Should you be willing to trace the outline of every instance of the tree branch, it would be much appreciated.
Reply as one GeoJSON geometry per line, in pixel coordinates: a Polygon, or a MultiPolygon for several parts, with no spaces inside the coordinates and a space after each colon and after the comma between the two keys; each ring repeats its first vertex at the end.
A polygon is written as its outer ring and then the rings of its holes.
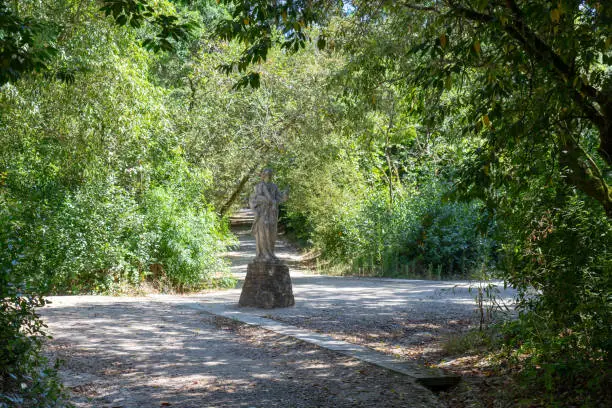
{"type": "Polygon", "coordinates": [[[438,7],[432,6],[423,6],[410,3],[402,3],[401,6],[402,6],[409,9],[421,11],[429,11],[431,12],[440,13],[440,9],[438,7]]]}
{"type": "MultiPolygon", "coordinates": [[[[568,89],[572,98],[582,109],[592,123],[596,125],[600,133],[600,149],[603,159],[612,164],[611,147],[612,117],[607,113],[612,111],[612,98],[586,82],[570,65],[532,30],[524,21],[521,11],[514,0],[506,0],[506,7],[511,12],[512,18],[508,24],[502,24],[502,29],[519,43],[527,53],[537,58],[545,66],[551,66],[558,82],[568,89]]],[[[497,17],[463,7],[453,1],[449,0],[448,4],[452,12],[470,20],[489,24],[497,22],[497,17]]]]}

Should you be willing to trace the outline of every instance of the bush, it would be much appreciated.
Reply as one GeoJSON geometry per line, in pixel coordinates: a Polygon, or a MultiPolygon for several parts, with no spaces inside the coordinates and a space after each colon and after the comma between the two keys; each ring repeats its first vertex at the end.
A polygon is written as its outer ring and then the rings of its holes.
{"type": "Polygon", "coordinates": [[[545,391],[545,397],[550,405],[561,404],[581,406],[605,406],[604,400],[610,401],[610,361],[612,309],[610,305],[612,282],[612,225],[598,205],[560,187],[558,191],[551,191],[555,197],[544,197],[542,192],[536,197],[525,197],[520,213],[529,215],[533,222],[526,224],[510,215],[506,218],[506,263],[505,274],[510,284],[520,289],[522,294],[520,305],[522,312],[518,321],[508,324],[506,328],[506,341],[509,353],[513,354],[527,384],[545,391]],[[546,205],[556,198],[557,203],[553,208],[546,205]]]}
{"type": "Polygon", "coordinates": [[[42,225],[31,225],[43,231],[39,240],[28,247],[30,264],[29,268],[38,267],[44,275],[41,289],[43,293],[78,293],[89,292],[98,293],[111,291],[115,285],[121,282],[136,284],[141,280],[142,265],[148,265],[146,254],[139,250],[137,236],[142,234],[143,216],[139,213],[136,201],[123,189],[109,183],[98,182],[83,186],[73,193],[69,193],[58,207],[49,211],[42,225]]]}
{"type": "Polygon", "coordinates": [[[36,200],[14,199],[7,209],[10,216],[10,227],[9,241],[20,250],[9,253],[15,275],[28,283],[28,287],[38,293],[98,293],[111,291],[120,282],[137,283],[139,279],[138,270],[147,260],[139,257],[135,244],[142,229],[142,217],[139,213],[137,203],[126,191],[109,183],[98,182],[85,185],[54,200],[36,200]]]}
{"type": "Polygon", "coordinates": [[[42,297],[29,295],[24,285],[16,283],[13,267],[17,262],[6,254],[19,253],[20,243],[12,241],[9,235],[9,213],[6,206],[7,202],[0,190],[0,246],[5,249],[0,257],[0,328],[0,398],[0,407],[30,407],[43,408],[64,406],[62,389],[57,376],[56,368],[49,366],[47,359],[40,353],[45,336],[44,327],[35,310],[45,304],[42,297]]]}
{"type": "Polygon", "coordinates": [[[472,270],[486,260],[493,258],[493,240],[489,238],[493,225],[481,215],[481,206],[477,202],[467,203],[447,202],[443,200],[444,187],[434,184],[418,192],[403,191],[398,193],[394,205],[390,206],[384,191],[370,195],[367,200],[352,207],[347,205],[324,219],[312,220],[299,213],[288,212],[287,216],[289,225],[313,223],[311,241],[322,251],[323,257],[335,264],[347,263],[353,272],[398,276],[427,275],[434,277],[468,276],[472,270]]]}
{"type": "Polygon", "coordinates": [[[205,202],[201,194],[207,183],[198,174],[185,167],[185,163],[178,163],[182,169],[170,182],[147,187],[140,191],[129,190],[116,184],[111,176],[105,181],[90,181],[51,200],[27,199],[22,196],[6,202],[6,220],[1,220],[8,232],[8,239],[16,249],[4,254],[6,261],[13,264],[14,274],[28,283],[30,288],[36,288],[36,293],[105,293],[114,292],[126,286],[134,286],[147,279],[164,280],[164,286],[182,291],[203,286],[217,274],[227,270],[219,255],[230,241],[227,228],[205,202]]]}
{"type": "Polygon", "coordinates": [[[213,211],[207,208],[195,210],[185,205],[182,197],[168,188],[162,187],[156,187],[147,192],[144,202],[144,241],[151,256],[151,261],[157,266],[153,273],[166,277],[174,288],[181,290],[197,288],[206,280],[212,280],[216,273],[226,269],[224,261],[219,255],[230,242],[228,238],[228,231],[224,228],[213,211]]]}
{"type": "Polygon", "coordinates": [[[45,302],[42,297],[26,295],[14,285],[6,283],[0,297],[0,325],[3,329],[0,333],[0,407],[31,407],[40,408],[64,406],[64,399],[62,387],[57,374],[57,367],[51,367],[47,359],[42,355],[41,351],[45,337],[44,326],[34,309],[43,306],[45,302]]]}

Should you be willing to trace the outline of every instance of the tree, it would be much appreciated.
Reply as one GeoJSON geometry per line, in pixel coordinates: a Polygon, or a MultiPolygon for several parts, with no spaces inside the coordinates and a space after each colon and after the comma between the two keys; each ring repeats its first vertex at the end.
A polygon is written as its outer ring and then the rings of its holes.
{"type": "MultiPolygon", "coordinates": [[[[476,0],[464,1],[445,0],[412,2],[379,0],[354,2],[345,11],[354,29],[347,32],[355,36],[378,25],[384,25],[391,29],[386,48],[377,51],[395,63],[379,71],[378,81],[388,81],[390,70],[394,75],[393,81],[404,81],[425,90],[459,89],[463,97],[456,100],[466,108],[465,131],[480,134],[486,142],[478,151],[480,167],[497,166],[500,152],[518,150],[521,143],[547,145],[546,153],[555,155],[557,170],[563,171],[565,180],[600,203],[612,218],[612,191],[608,181],[612,157],[612,75],[609,67],[612,38],[612,9],[598,2],[573,1],[560,3],[553,1],[476,0]]],[[[333,12],[340,13],[336,1],[291,1],[279,3],[263,1],[227,1],[233,8],[232,16],[220,30],[228,38],[235,38],[250,45],[233,66],[243,71],[250,64],[264,60],[271,46],[275,26],[281,33],[279,42],[288,49],[307,40],[303,26],[326,23],[333,12]]],[[[483,177],[472,177],[472,181],[466,180],[466,186],[484,182],[483,177]]]]}
{"type": "Polygon", "coordinates": [[[0,85],[12,80],[18,79],[22,74],[46,69],[47,63],[57,52],[51,43],[58,33],[56,27],[43,20],[27,17],[23,18],[19,16],[17,11],[4,2],[0,2],[0,85]]]}
{"type": "MultiPolygon", "coordinates": [[[[49,64],[58,54],[57,41],[61,42],[60,34],[69,22],[51,21],[46,14],[39,12],[24,16],[18,0],[10,4],[3,1],[0,6],[0,85],[19,79],[22,75],[34,72],[48,72],[49,64]]],[[[152,5],[146,0],[99,0],[99,11],[107,16],[111,16],[118,26],[129,26],[133,28],[148,27],[149,32],[142,41],[142,46],[153,51],[174,51],[177,43],[188,40],[192,35],[198,24],[175,13],[166,13],[159,11],[161,7],[152,5]]],[[[73,80],[73,73],[58,71],[55,76],[62,79],[73,80]]],[[[72,24],[78,23],[78,18],[85,7],[82,2],[77,8],[72,24]]],[[[70,7],[72,2],[62,2],[64,7],[70,7]]],[[[33,7],[26,3],[22,9],[33,7]]]]}
{"type": "MultiPolygon", "coordinates": [[[[247,62],[258,62],[275,42],[263,42],[260,49],[251,47],[258,37],[258,27],[270,28],[269,32],[291,33],[293,23],[281,18],[285,6],[293,7],[296,22],[308,20],[310,6],[324,11],[324,16],[304,32],[325,34],[327,48],[345,54],[347,62],[337,74],[337,81],[344,85],[344,98],[379,103],[382,91],[393,87],[403,104],[398,112],[412,117],[419,133],[436,136],[455,149],[445,175],[456,181],[456,198],[475,198],[484,202],[483,217],[497,223],[497,264],[504,279],[520,291],[521,318],[506,333],[513,350],[524,357],[524,372],[541,379],[551,401],[566,401],[568,395],[577,395],[570,404],[601,405],[606,385],[605,366],[609,365],[610,305],[612,218],[612,147],[610,130],[612,121],[612,7],[599,1],[497,0],[353,1],[342,10],[332,1],[245,2],[227,1],[233,8],[231,37],[247,43],[247,62]],[[269,5],[265,13],[253,13],[263,3],[269,5]],[[589,397],[577,396],[587,383],[589,397]],[[528,295],[534,288],[539,295],[528,295]]],[[[355,227],[360,217],[345,217],[349,222],[332,221],[335,227],[332,243],[346,240],[355,243],[367,227],[355,227]]],[[[372,227],[366,242],[382,242],[387,249],[395,239],[372,227]]],[[[429,223],[430,210],[407,212],[429,223]]],[[[372,205],[369,224],[382,209],[372,205]]],[[[247,71],[239,59],[236,69],[247,71]]],[[[381,255],[377,247],[367,252],[381,255]]],[[[410,242],[398,246],[410,247],[410,242]]]]}

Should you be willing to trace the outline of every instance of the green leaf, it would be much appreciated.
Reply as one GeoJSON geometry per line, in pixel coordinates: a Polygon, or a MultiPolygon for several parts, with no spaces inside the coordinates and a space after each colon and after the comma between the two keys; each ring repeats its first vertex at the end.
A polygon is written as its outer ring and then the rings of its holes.
{"type": "Polygon", "coordinates": [[[320,36],[318,39],[316,44],[318,49],[321,50],[325,48],[326,44],[326,40],[324,36],[320,36]]]}
{"type": "Polygon", "coordinates": [[[485,10],[488,5],[490,0],[477,0],[476,3],[476,7],[477,11],[482,12],[485,10]]]}
{"type": "Polygon", "coordinates": [[[118,25],[122,26],[126,24],[128,20],[127,16],[124,14],[123,14],[118,17],[117,16],[116,20],[115,20],[118,25]]]}

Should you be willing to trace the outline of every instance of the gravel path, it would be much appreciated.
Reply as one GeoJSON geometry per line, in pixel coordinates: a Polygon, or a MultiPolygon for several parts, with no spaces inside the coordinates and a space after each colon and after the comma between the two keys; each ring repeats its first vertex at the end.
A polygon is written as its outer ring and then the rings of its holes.
{"type": "MultiPolygon", "coordinates": [[[[443,403],[433,394],[409,378],[333,352],[255,327],[247,326],[184,306],[197,303],[216,304],[228,309],[237,308],[240,289],[186,296],[109,297],[93,296],[51,297],[52,303],[41,312],[54,338],[48,345],[49,355],[64,361],[61,373],[76,407],[101,408],[171,407],[444,407],[443,403]]],[[[474,301],[466,282],[446,282],[343,278],[316,276],[298,268],[299,253],[281,240],[277,253],[290,264],[296,304],[293,308],[268,310],[245,308],[241,310],[301,327],[327,333],[339,338],[419,361],[434,352],[444,334],[463,329],[474,322],[474,301]]],[[[227,255],[232,262],[232,271],[239,278],[244,278],[246,265],[253,255],[254,243],[246,227],[237,229],[241,246],[227,255]]],[[[512,297],[512,291],[504,291],[503,297],[512,297]]]]}
{"type": "Polygon", "coordinates": [[[44,317],[55,335],[48,352],[65,361],[61,373],[76,407],[116,408],[149,407],[355,407],[437,407],[440,402],[427,390],[399,375],[284,336],[171,304],[144,298],[123,298],[77,296],[52,298],[53,304],[44,310],[44,317]]]}
{"type": "MultiPolygon", "coordinates": [[[[291,273],[296,305],[290,308],[267,310],[251,308],[240,308],[240,310],[303,328],[329,334],[336,338],[370,347],[409,360],[431,363],[440,357],[441,344],[446,337],[463,332],[477,325],[480,317],[475,298],[478,288],[478,282],[457,281],[439,281],[319,276],[300,268],[299,252],[280,239],[278,256],[292,266],[291,273]]],[[[245,226],[233,229],[239,238],[240,248],[227,254],[233,265],[233,274],[239,279],[245,279],[247,262],[253,257],[255,242],[245,226]]],[[[228,309],[238,309],[239,289],[213,295],[202,301],[223,304],[228,309]]],[[[497,282],[496,302],[511,307],[516,291],[504,288],[501,282],[497,282]]],[[[248,219],[248,213],[242,212],[243,219],[248,219]]]]}

